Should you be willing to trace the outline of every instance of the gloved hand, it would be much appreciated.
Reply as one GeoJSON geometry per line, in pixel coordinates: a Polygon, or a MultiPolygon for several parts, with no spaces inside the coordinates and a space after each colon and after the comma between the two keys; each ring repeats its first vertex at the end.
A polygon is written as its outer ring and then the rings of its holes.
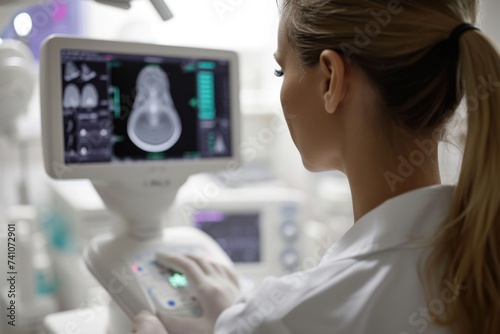
{"type": "MultiPolygon", "coordinates": [[[[166,314],[156,314],[170,334],[212,334],[217,319],[222,312],[228,307],[232,305],[241,294],[237,277],[233,270],[224,265],[205,260],[191,255],[177,255],[157,254],[156,260],[158,264],[181,272],[186,276],[194,290],[203,311],[203,315],[198,318],[189,318],[173,317],[166,314]]],[[[137,333],[142,334],[166,334],[164,330],[160,332],[157,328],[158,320],[150,314],[141,313],[136,318],[133,328],[137,329],[137,333]]]]}
{"type": "Polygon", "coordinates": [[[132,330],[132,334],[168,334],[166,330],[160,320],[148,311],[144,311],[136,315],[133,322],[132,330]]]}

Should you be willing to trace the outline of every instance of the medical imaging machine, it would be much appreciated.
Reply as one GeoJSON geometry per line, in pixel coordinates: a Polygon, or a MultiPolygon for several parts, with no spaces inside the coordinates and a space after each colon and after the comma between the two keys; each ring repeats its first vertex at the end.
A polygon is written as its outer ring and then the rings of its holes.
{"type": "Polygon", "coordinates": [[[129,318],[144,309],[178,316],[197,317],[203,312],[184,274],[156,265],[155,256],[157,252],[188,253],[231,265],[231,261],[219,245],[200,229],[186,226],[173,227],[176,223],[162,220],[164,214],[172,203],[177,192],[189,176],[195,173],[237,169],[240,161],[238,144],[240,140],[238,58],[234,52],[85,39],[72,37],[54,36],[45,41],[41,51],[40,72],[43,146],[45,169],[50,176],[56,179],[90,179],[107,207],[121,217],[125,226],[123,234],[95,237],[84,251],[84,259],[90,270],[129,318]]]}

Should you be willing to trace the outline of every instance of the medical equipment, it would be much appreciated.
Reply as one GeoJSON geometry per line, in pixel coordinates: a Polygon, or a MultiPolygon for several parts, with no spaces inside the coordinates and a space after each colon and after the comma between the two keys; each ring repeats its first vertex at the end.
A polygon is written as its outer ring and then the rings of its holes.
{"type": "MultiPolygon", "coordinates": [[[[280,276],[301,267],[304,260],[312,255],[317,243],[318,237],[314,231],[315,224],[308,219],[308,205],[302,192],[285,187],[275,182],[261,182],[259,186],[247,185],[231,188],[221,186],[218,195],[209,198],[203,192],[204,185],[218,186],[217,180],[203,174],[191,176],[179,192],[168,219],[184,225],[197,227],[211,236],[226,252],[234,263],[236,271],[242,278],[243,290],[249,290],[256,286],[268,275],[280,276]]],[[[89,277],[88,269],[75,264],[84,263],[78,252],[96,235],[116,231],[119,227],[88,180],[74,180],[62,182],[49,182],[51,209],[57,216],[48,229],[51,236],[54,261],[59,279],[59,300],[63,309],[73,309],[86,304],[94,292],[95,280],[89,277]]]]}
{"type": "MultiPolygon", "coordinates": [[[[34,90],[34,59],[32,54],[28,47],[21,42],[11,39],[0,42],[0,140],[4,139],[8,140],[9,148],[14,147],[19,150],[20,168],[18,168],[22,173],[19,178],[16,191],[18,195],[15,203],[28,204],[26,179],[27,161],[27,142],[26,138],[22,138],[17,131],[17,122],[21,117],[25,115],[34,90]]],[[[0,183],[2,187],[0,195],[8,189],[4,171],[8,167],[6,165],[0,166],[0,183]]],[[[7,200],[0,196],[0,208],[7,200]]],[[[5,155],[7,152],[0,152],[5,155]]]]}
{"type": "Polygon", "coordinates": [[[0,323],[0,332],[8,334],[27,334],[38,333],[42,330],[43,318],[59,309],[53,293],[55,279],[53,274],[51,261],[47,252],[44,239],[40,232],[36,231],[37,219],[37,212],[33,206],[10,206],[7,211],[5,227],[2,223],[2,230],[12,232],[1,239],[2,248],[9,249],[9,253],[2,252],[1,268],[5,268],[5,274],[8,284],[1,290],[0,307],[8,312],[4,313],[4,318],[0,323]]]}
{"type": "MultiPolygon", "coordinates": [[[[150,0],[152,4],[162,19],[162,20],[166,21],[174,17],[166,3],[165,0],[150,0]]],[[[129,9],[131,6],[131,0],[94,0],[97,2],[113,6],[124,9],[129,9]]]]}
{"type": "MultiPolygon", "coordinates": [[[[276,181],[229,188],[223,186],[220,179],[215,179],[205,174],[192,175],[179,191],[176,200],[167,220],[182,225],[199,227],[217,241],[233,261],[243,290],[247,291],[257,287],[264,278],[271,275],[280,276],[289,272],[294,267],[298,270],[308,269],[314,263],[319,262],[323,253],[331,244],[319,244],[318,239],[325,237],[324,229],[320,230],[321,225],[308,219],[308,205],[302,192],[288,188],[276,181]],[[216,196],[212,195],[215,188],[216,196]]],[[[103,226],[108,229],[111,218],[88,181],[80,181],[51,182],[54,209],[65,216],[76,243],[89,239],[89,235],[102,230],[103,226]],[[93,223],[94,218],[102,223],[98,224],[93,223]],[[77,200],[84,197],[84,201],[77,200]]],[[[74,324],[83,333],[104,334],[110,313],[107,303],[98,301],[103,298],[102,292],[92,291],[83,308],[51,315],[46,320],[46,329],[49,334],[65,333],[67,324],[74,324]]],[[[60,283],[69,289],[72,284],[82,289],[86,275],[57,264],[59,276],[66,281],[60,283]]],[[[81,295],[84,291],[79,291],[68,298],[74,299],[81,295]]],[[[75,257],[74,261],[81,261],[75,257]]]]}
{"type": "Polygon", "coordinates": [[[49,201],[49,205],[44,209],[43,218],[43,227],[50,244],[51,255],[54,260],[55,271],[58,277],[57,296],[62,310],[67,310],[81,308],[87,306],[94,296],[101,293],[100,286],[88,270],[81,255],[84,246],[88,244],[93,237],[107,233],[119,233],[119,222],[106,208],[90,182],[86,180],[68,180],[63,182],[59,181],[48,180],[47,184],[49,201]]]}
{"type": "Polygon", "coordinates": [[[31,52],[26,45],[21,42],[14,40],[3,40],[0,44],[0,133],[6,133],[14,136],[13,130],[16,120],[26,112],[28,104],[32,96],[34,88],[34,60],[31,52]]]}
{"type": "Polygon", "coordinates": [[[220,188],[217,179],[206,179],[201,175],[196,177],[199,187],[193,186],[180,192],[175,209],[183,221],[200,229],[217,241],[235,264],[235,268],[242,278],[243,290],[249,290],[261,283],[264,278],[270,276],[281,276],[304,268],[304,261],[313,255],[316,246],[315,223],[308,220],[307,204],[304,193],[272,182],[258,186],[247,186],[236,188],[220,188]]]}
{"type": "MultiPolygon", "coordinates": [[[[161,218],[174,199],[178,189],[190,175],[198,172],[238,168],[239,116],[237,56],[233,52],[94,40],[55,36],[46,41],[41,49],[41,68],[42,132],[45,168],[48,174],[57,179],[89,178],[106,206],[120,216],[127,225],[127,231],[117,236],[101,236],[93,239],[84,252],[85,261],[92,273],[130,318],[145,308],[153,312],[160,308],[165,312],[195,317],[201,311],[196,303],[192,301],[189,286],[183,288],[171,282],[183,280],[181,273],[165,272],[154,263],[155,253],[159,251],[197,254],[230,265],[230,260],[217,243],[206,234],[196,228],[180,227],[161,229],[161,218]],[[140,97],[136,84],[141,71],[148,69],[168,74],[170,86],[164,84],[162,94],[171,94],[177,112],[183,128],[178,141],[164,152],[147,152],[135,145],[128,131],[127,125],[135,111],[133,102],[140,97]],[[66,88],[74,84],[81,93],[87,84],[93,85],[98,93],[82,104],[82,98],[70,98],[80,102],[64,106],[66,88]],[[90,81],[82,76],[84,65],[97,73],[90,81]],[[160,300],[153,297],[160,287],[166,295],[160,300]]],[[[139,121],[138,129],[149,128],[154,130],[152,136],[142,135],[141,140],[150,144],[164,143],[174,137],[176,123],[163,118],[164,106],[155,103],[139,121]],[[165,137],[161,129],[170,134],[165,137]]],[[[159,83],[149,78],[143,88],[159,83]]],[[[150,94],[146,98],[158,98],[150,94]]]]}
{"type": "MultiPolygon", "coordinates": [[[[34,58],[29,48],[24,44],[16,40],[0,38],[0,140],[5,140],[8,144],[0,159],[0,225],[2,229],[0,254],[2,258],[0,268],[11,268],[10,282],[3,280],[0,284],[1,292],[0,307],[8,312],[0,324],[0,332],[8,334],[15,333],[34,333],[40,329],[44,316],[59,310],[51,292],[53,288],[52,266],[46,252],[43,237],[36,229],[37,215],[35,208],[28,205],[18,205],[12,206],[10,202],[18,204],[28,204],[26,179],[27,175],[27,143],[29,138],[18,127],[18,120],[26,114],[34,89],[35,74],[34,58]],[[10,155],[12,148],[19,149],[20,167],[15,164],[6,164],[5,155],[10,155]],[[21,170],[21,175],[13,181],[5,176],[10,169],[21,170]],[[8,240],[9,234],[3,235],[7,228],[15,231],[15,238],[8,240]],[[8,250],[9,242],[16,247],[15,257],[8,250]],[[15,272],[12,268],[7,259],[15,263],[15,272]],[[8,325],[8,321],[14,321],[15,326],[8,325]],[[16,182],[17,190],[10,186],[16,182]],[[4,192],[10,196],[2,196],[4,192]],[[13,285],[16,291],[11,291],[13,285]]],[[[14,13],[25,6],[36,4],[38,0],[0,0],[0,30],[9,21],[14,13]]]]}

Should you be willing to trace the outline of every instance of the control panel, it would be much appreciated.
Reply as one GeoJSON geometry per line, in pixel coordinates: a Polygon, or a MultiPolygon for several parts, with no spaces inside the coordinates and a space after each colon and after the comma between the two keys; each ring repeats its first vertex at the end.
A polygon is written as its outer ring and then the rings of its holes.
{"type": "Polygon", "coordinates": [[[209,236],[198,229],[178,226],[164,229],[162,234],[155,238],[146,242],[126,235],[113,239],[111,235],[101,235],[93,238],[83,252],[84,259],[90,270],[128,317],[132,320],[140,311],[147,310],[154,314],[159,313],[181,317],[200,317],[203,311],[197,299],[195,288],[184,274],[178,268],[165,266],[161,263],[162,259],[157,259],[158,254],[189,254],[232,267],[231,261],[217,243],[209,236]]]}
{"type": "MultiPolygon", "coordinates": [[[[202,309],[190,284],[189,281],[185,275],[170,268],[166,268],[158,263],[155,259],[155,254],[150,251],[140,253],[136,254],[129,260],[130,268],[134,274],[145,295],[151,300],[157,312],[163,313],[167,313],[172,316],[183,317],[200,317],[202,314],[202,309]]],[[[200,251],[191,253],[202,253],[200,251]]]]}

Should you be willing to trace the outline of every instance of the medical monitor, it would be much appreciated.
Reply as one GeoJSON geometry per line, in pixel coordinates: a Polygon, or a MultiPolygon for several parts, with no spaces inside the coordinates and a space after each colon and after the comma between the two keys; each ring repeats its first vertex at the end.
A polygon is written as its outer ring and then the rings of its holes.
{"type": "Polygon", "coordinates": [[[231,259],[235,263],[257,263],[261,261],[260,246],[261,248],[260,227],[260,212],[227,212],[223,210],[204,210],[196,212],[193,216],[195,226],[209,235],[216,241],[231,259]]]}
{"type": "Polygon", "coordinates": [[[237,143],[239,139],[239,116],[237,57],[234,52],[122,42],[93,40],[71,37],[53,36],[43,44],[41,56],[41,88],[43,137],[45,164],[48,174],[56,178],[124,179],[154,170],[163,170],[167,173],[177,172],[189,174],[226,168],[230,164],[238,161],[237,143]]]}

